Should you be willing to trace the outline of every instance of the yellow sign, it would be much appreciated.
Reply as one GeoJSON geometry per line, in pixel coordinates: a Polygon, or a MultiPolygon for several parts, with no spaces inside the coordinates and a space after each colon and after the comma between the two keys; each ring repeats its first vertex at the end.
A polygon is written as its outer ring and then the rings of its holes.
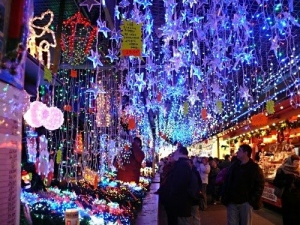
{"type": "Polygon", "coordinates": [[[52,82],[52,72],[46,67],[44,67],[44,79],[50,81],[48,82],[52,82]]]}
{"type": "Polygon", "coordinates": [[[127,20],[123,20],[123,24],[121,26],[121,33],[123,37],[122,39],[121,50],[121,56],[141,56],[142,52],[142,24],[138,24],[132,21],[127,20]]]}

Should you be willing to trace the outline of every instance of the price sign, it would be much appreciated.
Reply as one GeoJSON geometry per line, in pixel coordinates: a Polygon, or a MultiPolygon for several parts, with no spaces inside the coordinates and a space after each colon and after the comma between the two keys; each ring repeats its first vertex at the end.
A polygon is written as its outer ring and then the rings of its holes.
{"type": "Polygon", "coordinates": [[[121,55],[124,56],[134,56],[138,57],[141,56],[142,50],[142,25],[128,20],[123,20],[123,24],[121,26],[121,31],[123,38],[122,37],[121,51],[121,55]]]}

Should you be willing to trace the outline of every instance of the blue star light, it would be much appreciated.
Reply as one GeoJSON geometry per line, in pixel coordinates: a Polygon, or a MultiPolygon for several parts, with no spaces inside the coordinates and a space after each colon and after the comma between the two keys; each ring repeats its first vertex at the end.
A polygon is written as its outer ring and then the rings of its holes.
{"type": "Polygon", "coordinates": [[[145,88],[146,84],[146,83],[143,78],[144,74],[145,73],[141,73],[139,74],[135,74],[136,81],[134,85],[135,86],[137,86],[139,91],[139,92],[143,92],[141,91],[145,88]]]}
{"type": "Polygon", "coordinates": [[[106,21],[102,22],[99,18],[97,21],[97,25],[99,29],[99,32],[102,32],[105,37],[106,39],[107,37],[107,33],[111,31],[110,29],[106,27],[106,21]]]}
{"type": "Polygon", "coordinates": [[[93,67],[95,68],[98,66],[96,65],[103,66],[102,62],[100,60],[100,55],[99,55],[97,50],[95,51],[91,50],[91,56],[90,56],[87,58],[93,62],[93,67]]]}
{"type": "Polygon", "coordinates": [[[114,15],[119,21],[120,17],[120,12],[118,7],[116,4],[114,12],[114,15]]]}
{"type": "Polygon", "coordinates": [[[114,50],[112,50],[108,49],[109,54],[105,56],[107,57],[105,58],[109,58],[111,63],[115,60],[119,59],[118,58],[116,55],[114,50]]]}
{"type": "Polygon", "coordinates": [[[118,44],[122,38],[122,36],[120,32],[121,31],[115,31],[115,29],[113,29],[112,33],[111,31],[112,34],[110,38],[110,40],[115,40],[118,44]]]}
{"type": "Polygon", "coordinates": [[[120,7],[123,8],[124,8],[130,5],[130,2],[127,0],[122,0],[119,4],[120,7]]]}

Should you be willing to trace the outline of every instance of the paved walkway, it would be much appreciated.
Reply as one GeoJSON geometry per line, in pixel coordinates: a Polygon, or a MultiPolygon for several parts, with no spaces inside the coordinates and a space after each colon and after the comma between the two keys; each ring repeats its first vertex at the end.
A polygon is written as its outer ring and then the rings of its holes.
{"type": "MultiPolygon", "coordinates": [[[[209,205],[207,210],[205,211],[201,211],[201,225],[225,225],[227,224],[226,217],[226,208],[222,205],[209,205]]],[[[253,216],[253,225],[282,225],[281,215],[280,214],[277,210],[271,209],[269,207],[265,207],[260,210],[256,211],[254,211],[253,216]]],[[[167,225],[166,215],[162,206],[160,206],[159,215],[159,225],[167,225]]]]}

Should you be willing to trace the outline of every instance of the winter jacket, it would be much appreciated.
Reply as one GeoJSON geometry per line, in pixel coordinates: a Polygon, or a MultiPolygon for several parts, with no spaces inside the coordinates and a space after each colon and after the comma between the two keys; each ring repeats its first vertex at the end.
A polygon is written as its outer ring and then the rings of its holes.
{"type": "Polygon", "coordinates": [[[237,204],[241,204],[247,202],[252,206],[254,210],[262,207],[262,201],[261,197],[263,192],[264,186],[264,178],[263,173],[261,169],[258,164],[251,159],[247,163],[243,164],[238,160],[231,165],[228,170],[223,188],[221,201],[224,205],[228,205],[230,203],[237,204]]]}
{"type": "Polygon", "coordinates": [[[167,210],[171,210],[176,216],[181,217],[191,217],[191,210],[192,202],[188,195],[188,191],[187,190],[190,184],[191,180],[191,164],[188,158],[179,158],[174,164],[174,166],[166,178],[165,183],[161,187],[159,192],[160,194],[160,198],[164,206],[167,210]]]}
{"type": "Polygon", "coordinates": [[[208,176],[210,172],[210,168],[211,169],[209,164],[208,163],[205,165],[202,163],[200,163],[198,168],[197,168],[198,170],[203,184],[208,184],[208,176]]]}

